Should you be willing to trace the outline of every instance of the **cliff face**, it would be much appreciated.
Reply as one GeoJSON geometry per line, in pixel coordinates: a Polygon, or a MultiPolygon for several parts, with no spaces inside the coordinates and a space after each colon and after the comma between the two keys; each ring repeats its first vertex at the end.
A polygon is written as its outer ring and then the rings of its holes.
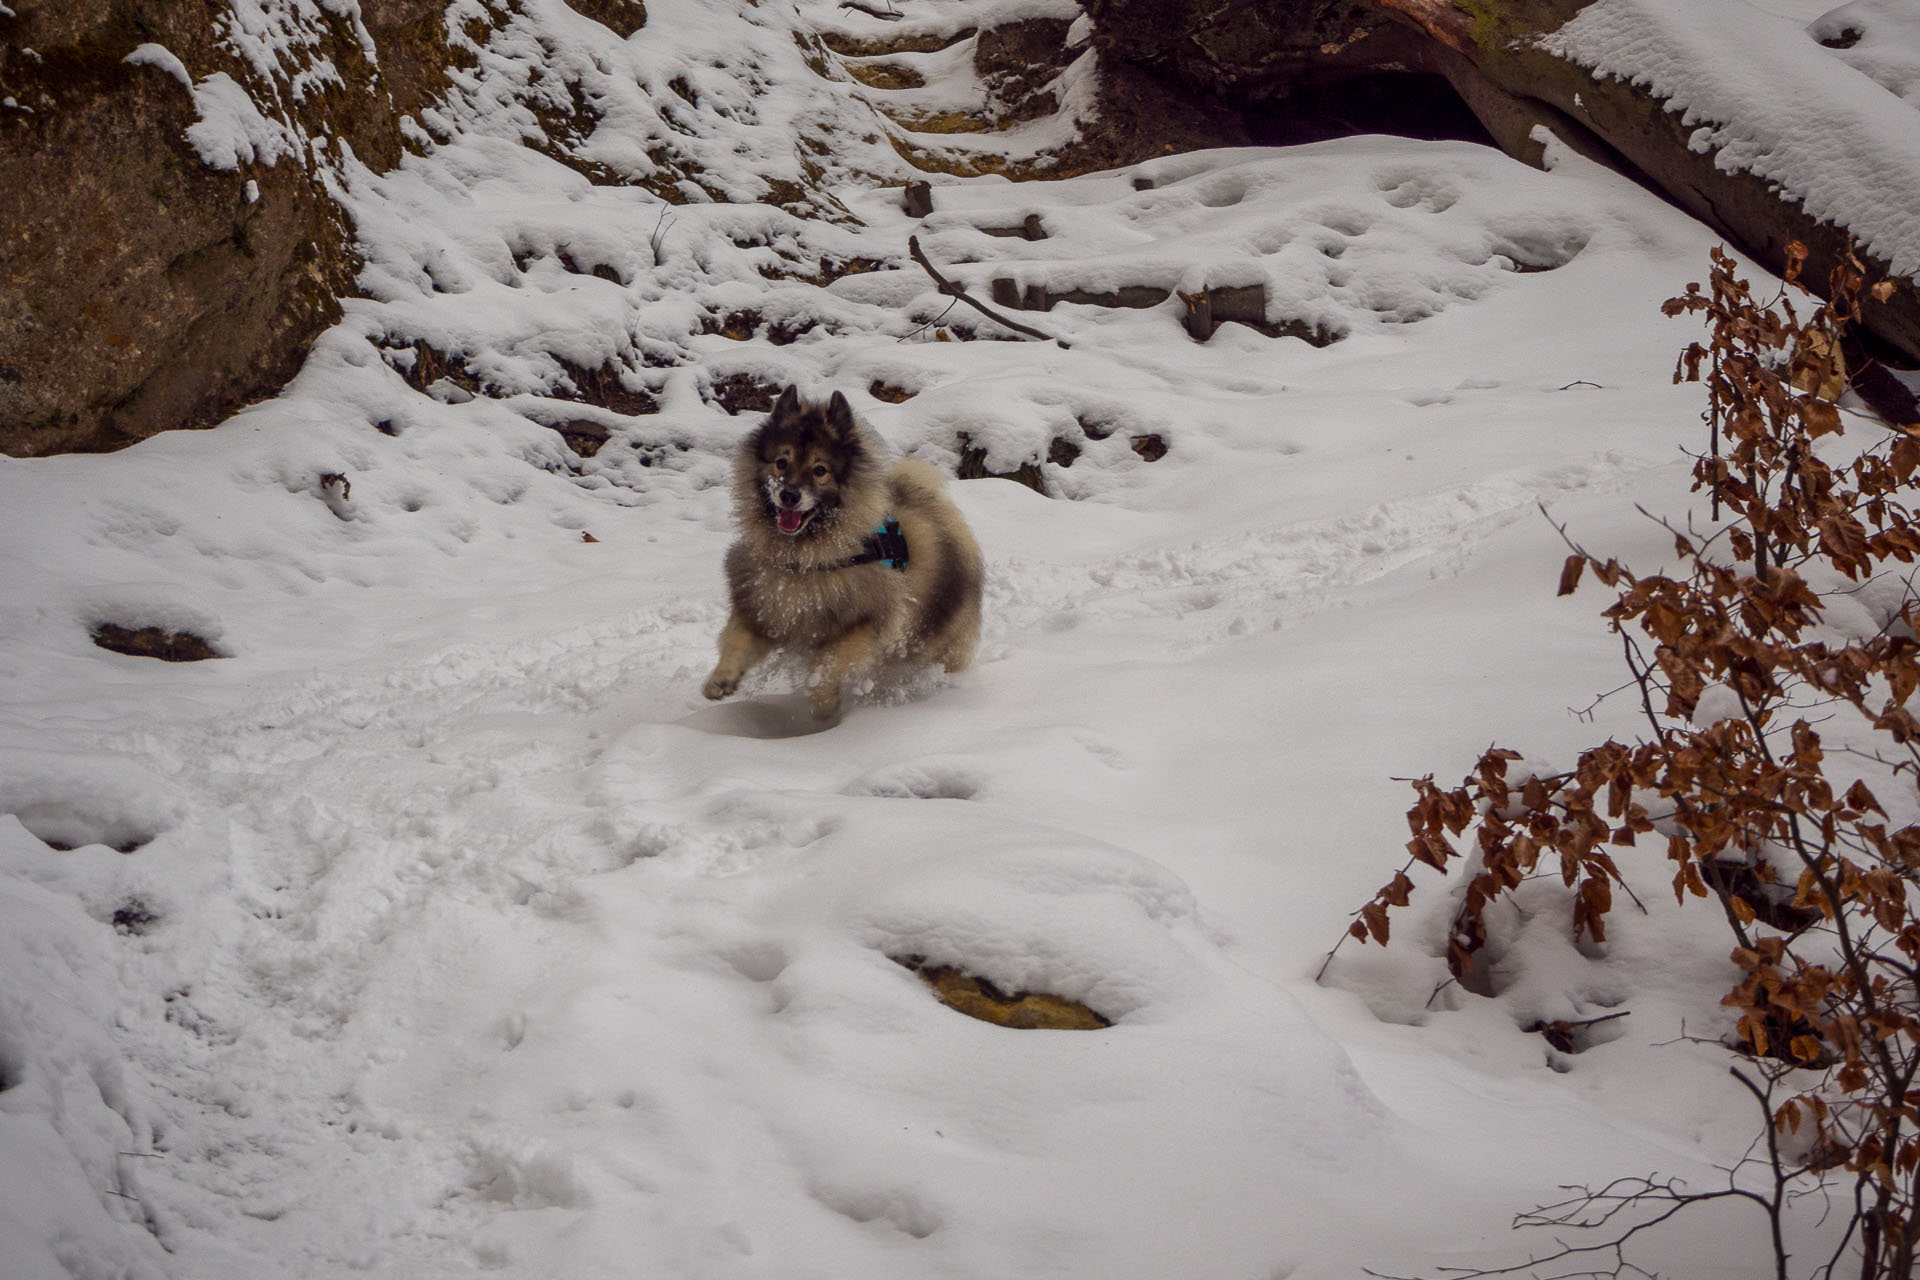
{"type": "Polygon", "coordinates": [[[295,372],[313,336],[334,319],[355,270],[349,229],[327,186],[351,157],[375,169],[391,168],[402,155],[402,119],[440,91],[449,57],[445,6],[437,0],[369,0],[359,7],[211,3],[207,0],[14,0],[0,10],[0,292],[0,451],[19,456],[118,448],[168,428],[210,425],[252,399],[272,393],[295,372]]]}
{"type": "MultiPolygon", "coordinates": [[[[522,6],[497,0],[12,0],[0,4],[0,394],[0,452],[23,457],[118,449],[164,430],[212,426],[248,403],[275,394],[299,369],[315,336],[336,320],[358,270],[352,225],[336,195],[355,172],[387,172],[450,126],[433,108],[484,79],[483,51],[492,33],[524,17],[522,6]]],[[[524,97],[530,130],[520,139],[600,183],[639,184],[670,201],[688,200],[689,182],[711,197],[809,203],[808,188],[844,137],[757,196],[712,186],[693,125],[667,118],[652,134],[646,160],[584,153],[604,102],[591,65],[535,69],[506,91],[524,97]]],[[[1224,136],[1155,82],[1115,62],[1103,119],[1049,170],[1125,163],[1139,156],[1213,144],[1224,136]]],[[[1070,60],[1064,17],[998,28],[985,39],[978,70],[998,113],[1016,121],[1058,105],[1038,88],[1070,60]]],[[[642,0],[569,0],[572,9],[623,41],[647,23],[642,0]]],[[[951,158],[908,159],[944,173],[951,158]]],[[[668,118],[681,111],[681,97],[661,97],[668,118]]]]}
{"type": "Polygon", "coordinates": [[[1420,55],[1408,29],[1370,0],[1084,0],[1103,53],[1113,61],[1138,66],[1196,93],[1236,96],[1242,102],[1289,95],[1305,85],[1367,70],[1397,66],[1420,55]]]}
{"type": "MultiPolygon", "coordinates": [[[[119,448],[166,429],[209,426],[285,385],[355,285],[354,231],[337,195],[354,174],[380,173],[459,131],[453,104],[464,95],[494,103],[500,131],[600,184],[639,185],[663,200],[761,200],[815,216],[849,217],[825,192],[836,181],[893,182],[902,164],[916,171],[1056,176],[1204,146],[1309,141],[1336,131],[1482,138],[1539,164],[1544,127],[1576,150],[1632,172],[1777,270],[1792,239],[1810,245],[1813,282],[1871,230],[1738,157],[1768,154],[1729,112],[1734,161],[1695,146],[1694,117],[1612,64],[1590,66],[1547,45],[1591,0],[1509,0],[1463,7],[1450,0],[1081,0],[1084,22],[1065,6],[978,33],[972,68],[987,102],[975,113],[888,106],[913,88],[888,79],[887,59],[929,39],[942,49],[972,29],[822,38],[804,22],[789,32],[823,90],[871,105],[871,125],[836,135],[764,121],[760,167],[749,179],[715,143],[766,88],[752,60],[732,62],[704,93],[682,75],[648,86],[608,76],[597,53],[639,33],[648,16],[642,0],[569,0],[568,8],[497,0],[0,0],[0,452],[21,456],[119,448]],[[1058,112],[1069,118],[1024,162],[967,139],[1058,112]],[[1093,47],[1098,78],[1068,73],[1093,47]],[[620,123],[596,138],[609,110],[620,123]]],[[[1920,360],[1920,300],[1904,267],[1885,296],[1868,299],[1862,323],[1889,350],[1920,360]]],[[[1791,58],[1831,61],[1810,36],[1791,58]]],[[[1684,64],[1685,39],[1661,47],[1684,64]]],[[[640,40],[676,36],[668,22],[640,40]]]]}
{"type": "Polygon", "coordinates": [[[1531,165],[1544,163],[1543,130],[1574,151],[1633,175],[1774,271],[1784,271],[1794,241],[1810,250],[1804,280],[1822,292],[1832,269],[1855,252],[1888,288],[1865,298],[1859,322],[1879,351],[1909,367],[1920,360],[1920,298],[1907,208],[1878,194],[1905,188],[1920,159],[1908,121],[1893,121],[1855,73],[1833,57],[1880,20],[1849,4],[1804,31],[1770,18],[1739,34],[1722,31],[1688,7],[1643,0],[1234,0],[1083,0],[1105,65],[1129,67],[1189,98],[1255,109],[1257,142],[1308,141],[1316,112],[1332,117],[1349,131],[1456,137],[1464,106],[1481,137],[1531,165]],[[1825,146],[1820,137],[1848,137],[1847,149],[1825,146]],[[1737,74],[1715,77],[1711,68],[1737,63],[1737,74]]]}

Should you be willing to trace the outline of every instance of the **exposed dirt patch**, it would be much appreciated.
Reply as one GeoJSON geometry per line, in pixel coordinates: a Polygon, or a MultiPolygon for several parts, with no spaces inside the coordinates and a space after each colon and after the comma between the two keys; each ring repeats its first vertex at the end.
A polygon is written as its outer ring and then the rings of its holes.
{"type": "Polygon", "coordinates": [[[115,910],[109,921],[119,934],[131,936],[140,936],[148,933],[160,918],[145,902],[135,897],[115,910]]]}
{"type": "Polygon", "coordinates": [[[803,335],[819,327],[820,321],[807,317],[792,317],[769,322],[759,311],[752,309],[740,309],[721,317],[709,317],[703,324],[702,333],[717,334],[735,341],[745,341],[761,333],[774,345],[789,345],[803,335]]]}
{"type": "Polygon", "coordinates": [[[571,249],[563,247],[556,252],[557,260],[564,270],[572,274],[584,274],[624,286],[628,283],[611,263],[603,262],[584,262],[576,257],[571,249]]]}
{"type": "MultiPolygon", "coordinates": [[[[1128,435],[1128,444],[1132,451],[1146,462],[1157,462],[1167,455],[1169,448],[1163,436],[1158,433],[1137,433],[1128,435]]],[[[1047,461],[1063,468],[1071,467],[1084,451],[1080,444],[1065,437],[1056,437],[1050,442],[1047,461]]],[[[1099,442],[1110,438],[1115,432],[1114,424],[1077,414],[1076,421],[1085,439],[1090,442],[1099,442]]]]}
{"type": "Polygon", "coordinates": [[[388,338],[382,347],[383,358],[415,390],[425,394],[438,382],[445,381],[472,395],[484,394],[482,381],[467,368],[464,356],[440,350],[424,340],[416,340],[410,345],[399,345],[400,339],[388,338]]]}
{"type": "Polygon", "coordinates": [[[628,177],[599,162],[583,158],[577,152],[578,147],[589,139],[598,127],[601,117],[600,111],[586,96],[576,81],[568,80],[563,82],[564,98],[557,93],[531,98],[527,103],[540,127],[537,134],[526,142],[530,147],[581,175],[596,186],[629,186],[628,177]]]}
{"type": "Polygon", "coordinates": [[[1023,462],[1011,471],[993,471],[987,465],[987,452],[985,448],[973,444],[969,433],[962,432],[956,435],[960,456],[956,474],[961,479],[998,478],[1020,483],[1044,496],[1047,492],[1043,474],[1037,461],[1023,462]]]}
{"type": "Polygon", "coordinates": [[[611,437],[611,430],[603,424],[587,419],[571,419],[564,422],[552,424],[552,429],[559,433],[572,451],[583,458],[594,457],[611,437]]]}
{"type": "Polygon", "coordinates": [[[1160,460],[1166,456],[1168,449],[1164,440],[1157,432],[1130,436],[1130,445],[1134,452],[1148,463],[1160,460]]]}
{"type": "Polygon", "coordinates": [[[759,273],[765,278],[776,280],[793,280],[824,287],[841,278],[890,268],[891,264],[882,259],[855,256],[845,258],[823,257],[810,264],[803,261],[774,266],[762,266],[759,273]]]}
{"type": "Polygon", "coordinates": [[[582,13],[624,40],[647,24],[647,7],[638,0],[566,0],[566,8],[582,13]]]}
{"type": "Polygon", "coordinates": [[[589,370],[561,357],[559,362],[572,386],[572,394],[560,389],[553,393],[556,397],[594,405],[626,416],[643,416],[660,412],[658,400],[648,388],[630,385],[631,372],[618,363],[611,362],[589,370]]]}
{"type": "Polygon", "coordinates": [[[130,628],[112,623],[102,623],[94,627],[90,634],[93,643],[98,647],[126,655],[154,658],[169,662],[193,662],[227,657],[205,639],[191,632],[166,630],[156,626],[130,628]]]}
{"type": "Polygon", "coordinates": [[[830,50],[845,57],[871,58],[894,54],[936,52],[950,47],[976,35],[975,29],[968,28],[952,34],[903,34],[869,38],[856,37],[834,32],[821,32],[820,41],[830,50]]]}
{"type": "Polygon", "coordinates": [[[730,415],[745,412],[770,412],[782,388],[759,378],[752,374],[742,372],[727,375],[716,380],[701,393],[708,402],[721,405],[730,415]]]}
{"type": "Polygon", "coordinates": [[[641,466],[650,467],[663,464],[677,455],[691,451],[691,445],[685,441],[675,440],[665,442],[634,440],[630,444],[641,466]]]}
{"type": "Polygon", "coordinates": [[[1083,49],[1079,46],[1068,46],[1067,36],[1071,23],[1066,19],[1032,18],[980,31],[975,47],[974,68],[987,90],[988,113],[997,126],[1003,128],[1058,111],[1059,103],[1054,93],[1046,87],[1083,49]]]}

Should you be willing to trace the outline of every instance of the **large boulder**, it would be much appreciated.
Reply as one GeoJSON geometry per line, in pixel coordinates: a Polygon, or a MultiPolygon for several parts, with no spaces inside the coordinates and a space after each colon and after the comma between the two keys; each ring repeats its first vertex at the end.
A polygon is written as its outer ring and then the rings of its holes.
{"type": "Polygon", "coordinates": [[[366,0],[360,23],[322,6],[279,12],[278,46],[249,62],[219,37],[226,6],[206,0],[12,0],[0,12],[0,280],[0,451],[17,456],[118,448],[169,428],[210,426],[247,402],[274,393],[296,370],[313,338],[334,319],[355,272],[350,229],[322,179],[347,150],[378,170],[401,157],[400,117],[432,99],[443,85],[447,46],[443,0],[366,0]],[[288,91],[292,78],[326,60],[338,77],[315,77],[299,96],[288,91]],[[366,52],[368,42],[392,53],[376,62],[366,52]]]}
{"type": "MultiPolygon", "coordinates": [[[[1910,261],[1914,246],[1880,243],[1856,214],[1872,202],[1814,196],[1774,169],[1764,147],[1727,143],[1780,130],[1777,121],[1722,117],[1684,101],[1685,83],[1656,88],[1641,66],[1710,64],[1739,43],[1739,32],[1710,32],[1707,49],[1683,23],[1666,30],[1632,28],[1597,56],[1560,48],[1558,39],[1594,0],[1084,0],[1104,62],[1155,78],[1176,92],[1242,108],[1294,104],[1303,115],[1332,99],[1348,117],[1356,104],[1399,113],[1400,120],[1372,115],[1365,127],[1425,137],[1434,103],[1414,82],[1442,85],[1469,110],[1486,138],[1527,163],[1542,163],[1545,135],[1646,182],[1773,270],[1783,270],[1793,241],[1810,249],[1805,280],[1819,290],[1857,238],[1870,276],[1889,280],[1887,294],[1866,299],[1861,323],[1881,351],[1907,362],[1920,361],[1920,299],[1910,261]],[[1353,83],[1397,79],[1391,92],[1353,96],[1353,83]]],[[[1780,81],[1826,90],[1824,54],[1810,34],[1801,45],[1763,48],[1757,66],[1776,54],[1795,65],[1770,67],[1780,81]]],[[[1857,192],[1873,192],[1889,180],[1867,160],[1849,185],[1857,192]]],[[[1312,133],[1280,134],[1269,128],[1253,130],[1260,141],[1302,141],[1312,133]]],[[[1846,115],[1844,93],[1814,104],[1846,115]]],[[[1894,147],[1910,169],[1913,150],[1894,147]]]]}
{"type": "Polygon", "coordinates": [[[1143,68],[1185,89],[1232,98],[1243,104],[1292,94],[1314,83],[1403,64],[1422,47],[1405,25],[1368,0],[1085,0],[1084,7],[1095,24],[1097,45],[1111,61],[1143,68]]]}

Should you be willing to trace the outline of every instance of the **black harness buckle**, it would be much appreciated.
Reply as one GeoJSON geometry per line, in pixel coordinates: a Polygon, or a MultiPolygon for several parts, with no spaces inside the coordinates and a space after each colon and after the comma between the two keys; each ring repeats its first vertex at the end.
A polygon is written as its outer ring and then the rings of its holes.
{"type": "Polygon", "coordinates": [[[897,520],[888,517],[867,540],[870,561],[882,563],[895,570],[904,570],[908,564],[909,552],[907,541],[897,520]]]}

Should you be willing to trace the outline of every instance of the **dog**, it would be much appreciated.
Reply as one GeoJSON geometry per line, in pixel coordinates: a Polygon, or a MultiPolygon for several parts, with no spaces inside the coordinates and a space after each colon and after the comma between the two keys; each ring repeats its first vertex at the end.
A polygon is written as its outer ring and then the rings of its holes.
{"type": "Polygon", "coordinates": [[[971,662],[979,638],[984,561],[973,536],[934,468],[916,460],[887,461],[879,439],[857,420],[844,394],[835,391],[825,406],[803,406],[796,388],[788,386],[766,420],[739,445],[733,472],[733,506],[739,534],[724,558],[731,613],[718,640],[719,660],[702,688],[706,699],[732,696],[747,673],[776,650],[801,654],[810,662],[808,693],[816,720],[837,719],[845,687],[891,661],[963,671],[971,662]]]}

